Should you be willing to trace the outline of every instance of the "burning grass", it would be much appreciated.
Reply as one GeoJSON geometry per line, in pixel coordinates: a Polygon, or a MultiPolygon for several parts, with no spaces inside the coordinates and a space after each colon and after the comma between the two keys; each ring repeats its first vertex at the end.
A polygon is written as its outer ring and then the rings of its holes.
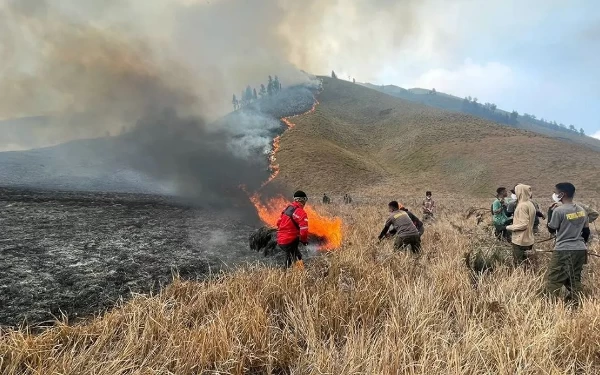
{"type": "MultiPolygon", "coordinates": [[[[473,247],[475,221],[464,219],[462,202],[446,204],[435,223],[428,227],[424,237],[424,254],[419,258],[392,251],[391,242],[378,243],[374,240],[386,215],[384,201],[381,210],[367,207],[328,206],[327,210],[336,213],[349,223],[340,251],[327,253],[308,264],[305,271],[285,271],[261,267],[253,267],[214,277],[211,281],[201,283],[176,280],[157,296],[139,296],[102,316],[80,325],[61,324],[38,335],[31,335],[24,331],[5,331],[0,339],[0,373],[8,375],[21,374],[223,374],[227,373],[302,374],[565,374],[600,374],[600,299],[598,260],[591,258],[584,275],[587,298],[580,310],[574,312],[539,297],[537,293],[542,286],[546,255],[541,256],[540,267],[526,272],[501,265],[491,273],[483,274],[474,290],[463,260],[463,253],[473,247]],[[461,234],[454,226],[465,228],[461,234]]],[[[592,250],[598,251],[597,241],[592,250]]]]}
{"type": "MultiPolygon", "coordinates": [[[[304,208],[309,218],[309,233],[326,241],[321,246],[321,250],[331,250],[340,247],[342,243],[342,220],[338,217],[328,217],[318,212],[312,206],[308,205],[304,208]]],[[[259,194],[254,194],[249,198],[254,205],[261,220],[270,227],[276,227],[277,222],[281,215],[281,213],[291,202],[280,196],[269,199],[264,203],[259,194]]]]}

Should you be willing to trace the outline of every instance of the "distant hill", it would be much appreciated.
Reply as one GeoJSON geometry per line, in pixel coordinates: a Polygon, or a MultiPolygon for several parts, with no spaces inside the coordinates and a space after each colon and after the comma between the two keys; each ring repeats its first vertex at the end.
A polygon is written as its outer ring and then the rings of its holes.
{"type": "Polygon", "coordinates": [[[470,114],[484,119],[496,122],[500,124],[512,127],[531,131],[551,137],[578,143],[600,150],[600,140],[587,136],[583,136],[559,125],[537,119],[525,114],[511,116],[512,112],[497,108],[489,108],[483,103],[474,103],[465,99],[453,95],[427,89],[419,88],[406,89],[392,85],[374,85],[367,82],[364,86],[402,99],[423,104],[441,109],[470,114]]]}
{"type": "MultiPolygon", "coordinates": [[[[491,197],[498,185],[510,186],[520,182],[532,184],[538,196],[550,195],[554,184],[563,180],[573,181],[582,192],[596,196],[600,191],[600,152],[571,141],[560,140],[522,129],[504,126],[456,111],[446,111],[389,95],[350,82],[323,77],[323,90],[318,98],[320,103],[315,112],[294,118],[297,126],[282,135],[277,160],[280,165],[279,180],[292,188],[304,188],[316,193],[329,192],[339,194],[350,192],[372,195],[381,193],[401,196],[405,194],[422,193],[428,189],[455,195],[474,195],[491,197]]],[[[441,94],[437,98],[452,102],[454,98],[441,94]]],[[[392,88],[398,94],[407,90],[392,88]]]]}

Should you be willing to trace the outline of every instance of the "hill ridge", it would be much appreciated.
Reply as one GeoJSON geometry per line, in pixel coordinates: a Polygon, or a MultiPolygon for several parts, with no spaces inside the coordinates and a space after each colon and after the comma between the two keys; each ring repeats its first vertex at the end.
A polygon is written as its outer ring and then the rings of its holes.
{"type": "Polygon", "coordinates": [[[280,166],[279,180],[291,187],[302,187],[320,194],[327,192],[342,194],[346,192],[388,195],[394,192],[408,194],[431,190],[447,193],[459,191],[469,195],[490,196],[498,185],[508,186],[521,182],[533,184],[535,192],[551,192],[553,184],[562,180],[572,180],[582,193],[597,195],[600,191],[600,172],[593,166],[600,165],[600,152],[569,142],[562,141],[530,131],[503,126],[468,114],[446,111],[401,99],[346,81],[322,77],[324,89],[318,97],[320,103],[315,113],[296,117],[296,126],[282,135],[277,158],[280,166]]]}

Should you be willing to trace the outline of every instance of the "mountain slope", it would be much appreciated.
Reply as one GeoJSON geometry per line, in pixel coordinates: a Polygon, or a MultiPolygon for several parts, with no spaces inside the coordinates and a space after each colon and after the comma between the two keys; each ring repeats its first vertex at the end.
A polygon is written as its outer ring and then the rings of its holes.
{"type": "Polygon", "coordinates": [[[582,136],[565,128],[524,115],[519,115],[512,121],[510,117],[511,113],[501,109],[495,109],[491,111],[480,104],[470,103],[465,103],[465,99],[452,95],[440,92],[433,94],[430,90],[419,88],[405,89],[397,86],[391,85],[380,86],[367,83],[364,86],[402,99],[423,104],[441,109],[470,114],[488,120],[512,127],[530,131],[555,138],[582,144],[600,151],[600,140],[587,136],[582,136]]]}
{"type": "Polygon", "coordinates": [[[520,182],[532,184],[537,194],[551,194],[553,184],[562,180],[572,180],[582,193],[596,195],[600,190],[600,152],[569,142],[561,141],[523,130],[506,127],[468,115],[438,109],[403,100],[349,82],[323,77],[323,88],[316,111],[293,119],[297,126],[282,135],[277,161],[280,165],[279,179],[291,187],[301,187],[316,193],[326,192],[343,193],[347,191],[366,195],[416,193],[428,189],[451,194],[474,194],[489,197],[498,185],[510,186],[520,182]]]}

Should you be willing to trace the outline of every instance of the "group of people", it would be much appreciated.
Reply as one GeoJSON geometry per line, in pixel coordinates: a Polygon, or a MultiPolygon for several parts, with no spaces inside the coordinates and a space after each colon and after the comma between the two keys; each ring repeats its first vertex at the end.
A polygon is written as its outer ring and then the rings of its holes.
{"type": "MultiPolygon", "coordinates": [[[[299,249],[300,244],[308,245],[308,232],[309,228],[308,217],[304,209],[308,199],[306,193],[299,190],[293,194],[293,203],[287,206],[282,212],[277,224],[277,244],[284,252],[286,256],[285,267],[304,268],[302,255],[299,249]]],[[[421,237],[424,232],[424,223],[415,215],[396,201],[392,201],[387,205],[391,215],[387,220],[379,238],[395,236],[395,248],[410,248],[413,253],[419,253],[421,249],[421,237]]],[[[436,208],[432,193],[428,191],[422,205],[424,218],[432,219],[436,208]]],[[[329,197],[324,193],[323,203],[328,205],[331,201],[329,197]]],[[[344,197],[344,203],[351,203],[351,197],[347,193],[344,197]]]]}
{"type": "MultiPolygon", "coordinates": [[[[325,204],[331,204],[332,202],[331,198],[325,193],[323,194],[322,203],[325,204]]],[[[344,194],[343,199],[343,203],[346,204],[350,204],[352,203],[352,199],[350,195],[348,194],[344,194]]]]}
{"type": "MultiPolygon", "coordinates": [[[[574,202],[576,188],[571,182],[556,184],[552,197],[553,203],[549,209],[547,226],[549,233],[555,237],[555,245],[551,260],[546,275],[546,292],[550,295],[556,296],[564,285],[568,290],[567,300],[577,304],[579,294],[581,290],[581,277],[583,266],[587,261],[587,246],[590,236],[589,223],[598,217],[598,213],[588,207],[574,202]]],[[[507,189],[503,187],[497,188],[497,196],[492,205],[492,211],[495,233],[498,239],[508,241],[512,244],[513,252],[513,261],[515,266],[526,265],[530,262],[529,255],[535,244],[536,222],[539,226],[539,219],[546,220],[545,216],[540,210],[538,205],[532,201],[532,190],[530,186],[523,184],[518,184],[512,191],[512,198],[508,199],[507,189]]]]}
{"type": "MultiPolygon", "coordinates": [[[[548,211],[547,229],[556,238],[555,246],[546,276],[546,292],[551,295],[557,295],[564,285],[569,292],[568,299],[576,303],[578,294],[581,290],[581,277],[583,266],[587,261],[587,243],[590,238],[589,224],[598,217],[598,213],[590,208],[573,202],[576,189],[571,182],[556,184],[552,198],[554,202],[548,211]]],[[[500,187],[491,208],[497,239],[512,242],[514,266],[520,266],[529,262],[529,256],[535,244],[535,234],[538,229],[540,219],[545,220],[546,216],[532,199],[532,188],[524,184],[518,184],[511,191],[511,199],[506,188],[500,187]]],[[[286,255],[286,267],[296,266],[303,269],[302,255],[299,249],[299,244],[308,244],[308,217],[304,210],[308,197],[303,191],[298,191],[293,196],[294,202],[284,209],[277,223],[277,242],[286,255]]],[[[394,247],[398,249],[409,249],[417,255],[421,250],[421,237],[424,232],[424,222],[397,201],[393,201],[388,204],[390,215],[386,221],[378,239],[395,236],[394,247]]],[[[432,219],[435,213],[436,205],[429,190],[422,204],[423,220],[432,219]]]]}

